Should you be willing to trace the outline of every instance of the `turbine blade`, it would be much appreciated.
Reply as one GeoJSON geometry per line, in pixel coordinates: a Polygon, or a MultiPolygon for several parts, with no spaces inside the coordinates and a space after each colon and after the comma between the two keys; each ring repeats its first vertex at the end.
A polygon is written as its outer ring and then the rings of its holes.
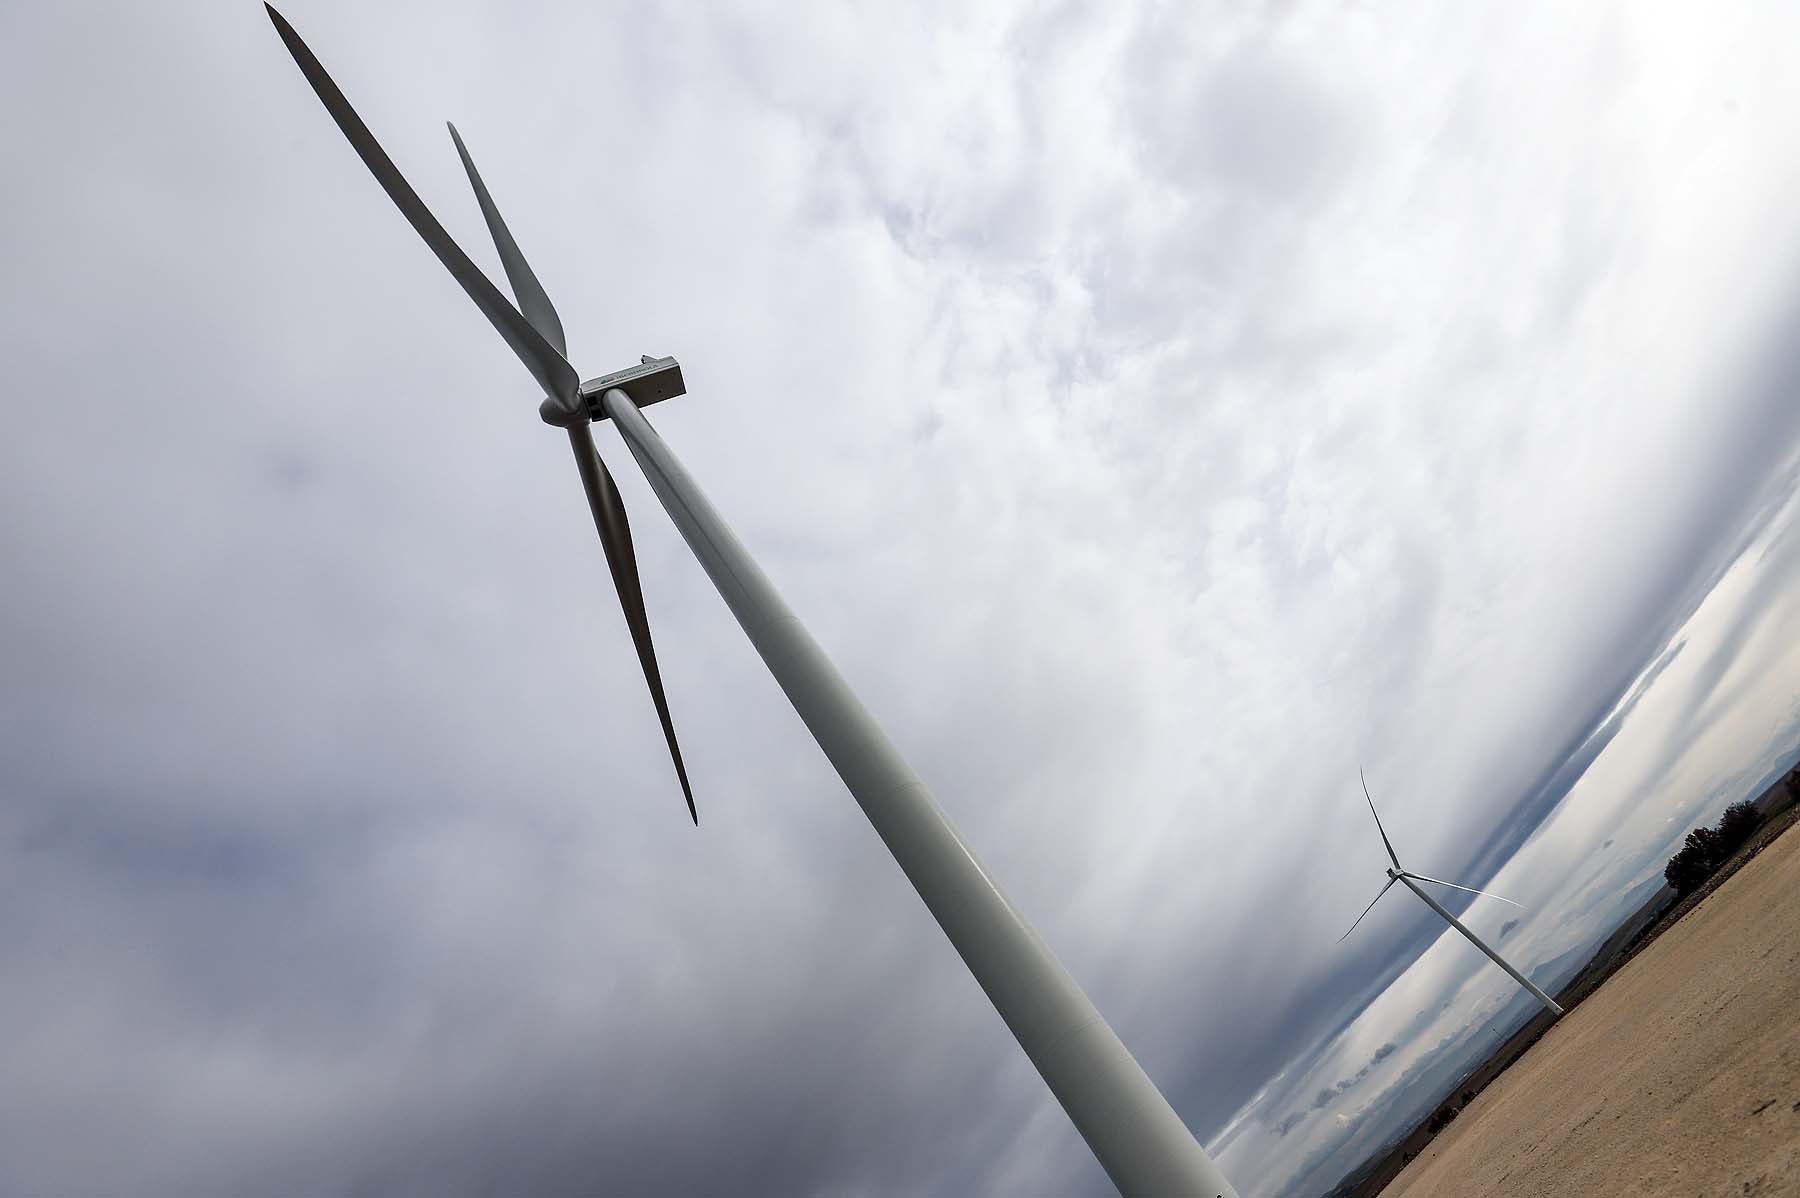
{"type": "Polygon", "coordinates": [[[1359,766],[1359,779],[1361,779],[1366,798],[1370,807],[1388,855],[1396,869],[1401,869],[1400,863],[1380,821],[1367,787],[1366,780],[1359,766]]]}
{"type": "Polygon", "coordinates": [[[1378,901],[1398,880],[1390,877],[1374,899],[1340,939],[1338,943],[1342,943],[1369,912],[1378,901]]]}
{"type": "Polygon", "coordinates": [[[697,812],[679,746],[672,725],[653,646],[627,519],[621,497],[593,442],[589,425],[584,423],[567,429],[594,521],[673,762],[692,819],[697,827],[697,812]]]}
{"type": "Polygon", "coordinates": [[[545,291],[532,271],[499,213],[454,123],[446,122],[475,193],[519,306],[527,320],[559,354],[567,355],[564,332],[559,317],[545,291]]]}
{"type": "Polygon", "coordinates": [[[579,377],[559,351],[489,281],[447,233],[409,185],[305,43],[277,10],[265,3],[272,22],[305,77],[362,160],[398,208],[543,388],[571,416],[584,408],[578,395],[579,377]]]}
{"type": "Polygon", "coordinates": [[[1499,900],[1524,909],[1522,905],[1512,900],[1491,892],[1487,892],[1414,873],[1406,872],[1406,876],[1410,877],[1416,880],[1425,881],[1488,897],[1493,897],[1499,900]]]}

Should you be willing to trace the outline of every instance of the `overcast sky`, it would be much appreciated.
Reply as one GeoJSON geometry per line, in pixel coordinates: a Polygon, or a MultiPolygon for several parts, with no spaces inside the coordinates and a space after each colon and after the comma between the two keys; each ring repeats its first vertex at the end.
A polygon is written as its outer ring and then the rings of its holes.
{"type": "MultiPolygon", "coordinates": [[[[1382,854],[1355,781],[1361,764],[1407,865],[1507,893],[1527,910],[1476,900],[1467,918],[1533,968],[1589,943],[1689,826],[1742,795],[1800,744],[1797,463],[1800,446],[1800,14],[1790,5],[835,6],[291,4],[284,9],[440,218],[496,280],[501,274],[442,121],[455,119],[591,377],[658,353],[680,357],[691,393],[650,414],[939,799],[1248,1198],[1319,1192],[1378,1139],[1442,1053],[1476,1044],[1513,985],[1403,893],[1335,943],[1381,882],[1382,854]]],[[[629,504],[653,627],[702,822],[689,824],[561,435],[537,421],[535,386],[366,174],[254,4],[14,4],[1,9],[0,340],[8,366],[0,491],[0,1192],[90,1194],[1107,1194],[1109,1184],[782,698],[609,429],[599,439],[629,504]]]]}

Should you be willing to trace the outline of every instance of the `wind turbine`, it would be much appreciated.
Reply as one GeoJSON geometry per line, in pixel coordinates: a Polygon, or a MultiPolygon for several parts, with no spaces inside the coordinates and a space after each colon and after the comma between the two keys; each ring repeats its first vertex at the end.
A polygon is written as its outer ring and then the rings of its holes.
{"type": "Polygon", "coordinates": [[[588,431],[591,422],[611,418],[668,514],[871,823],[1119,1190],[1126,1195],[1209,1195],[1236,1198],[1236,1192],[1082,990],[1004,893],[668,447],[638,409],[686,392],[675,358],[644,358],[640,365],[583,383],[566,359],[561,321],[498,213],[459,135],[450,129],[518,302],[516,309],[457,246],[408,184],[297,33],[272,6],[265,5],[277,31],[314,91],[381,186],[542,387],[541,420],[567,430],[599,535],[691,815],[698,820],[659,678],[623,505],[588,431]]]}
{"type": "Polygon", "coordinates": [[[1540,988],[1529,980],[1420,887],[1415,882],[1423,881],[1497,899],[1517,907],[1522,905],[1496,894],[1410,872],[1402,867],[1380,821],[1362,773],[1359,769],[1365,796],[1392,865],[1386,871],[1388,880],[1368,906],[1340,939],[1340,945],[1394,884],[1401,883],[1411,890],[1433,910],[1505,971],[1554,1015],[1560,1017],[1565,1010],[1540,988]]]}

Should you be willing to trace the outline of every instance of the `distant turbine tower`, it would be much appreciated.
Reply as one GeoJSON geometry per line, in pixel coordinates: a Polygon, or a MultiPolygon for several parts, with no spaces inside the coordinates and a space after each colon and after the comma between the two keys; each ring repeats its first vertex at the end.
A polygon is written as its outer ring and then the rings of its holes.
{"type": "Polygon", "coordinates": [[[520,307],[515,308],[465,255],[416,195],[305,44],[281,15],[266,5],[278,32],[311,86],[378,182],[548,394],[538,411],[544,422],[567,429],[605,554],[691,815],[695,809],[659,679],[623,505],[589,435],[589,424],[610,416],[674,523],[869,820],[1119,1190],[1126,1195],[1237,1195],[1173,1109],[1040,937],[1013,906],[940,808],[638,408],[686,392],[676,359],[661,358],[584,383],[566,360],[561,321],[503,222],[454,127],[453,136],[520,307]]]}
{"type": "Polygon", "coordinates": [[[1498,965],[1542,1003],[1544,1007],[1556,1016],[1564,1015],[1564,1009],[1547,994],[1523,975],[1415,883],[1415,879],[1494,898],[1515,906],[1521,905],[1502,896],[1410,872],[1402,868],[1380,822],[1366,784],[1366,778],[1362,778],[1363,789],[1392,865],[1386,872],[1388,879],[1375,898],[1340,939],[1341,944],[1387,891],[1397,882],[1403,883],[1439,915],[1498,965]]]}

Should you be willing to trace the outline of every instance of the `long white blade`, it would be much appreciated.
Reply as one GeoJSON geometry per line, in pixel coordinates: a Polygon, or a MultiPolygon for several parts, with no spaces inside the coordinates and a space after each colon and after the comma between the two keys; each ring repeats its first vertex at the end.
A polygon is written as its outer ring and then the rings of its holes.
{"type": "Polygon", "coordinates": [[[1393,847],[1386,835],[1385,830],[1382,826],[1370,795],[1362,769],[1359,766],[1359,779],[1361,779],[1365,795],[1387,852],[1396,869],[1402,869],[1399,863],[1393,847]]]}
{"type": "Polygon", "coordinates": [[[1342,943],[1379,900],[1398,879],[1390,877],[1387,882],[1381,889],[1374,899],[1340,939],[1338,943],[1342,943]]]}
{"type": "Polygon", "coordinates": [[[499,212],[473,162],[471,156],[454,124],[446,123],[474,191],[522,313],[553,348],[566,357],[567,351],[563,327],[551,301],[520,250],[499,212]]]}
{"type": "Polygon", "coordinates": [[[395,205],[507,343],[547,394],[555,398],[564,412],[576,413],[582,410],[577,373],[545,336],[499,292],[442,227],[398,170],[317,59],[288,22],[273,7],[265,4],[268,15],[301,71],[351,145],[395,205]]]}
{"type": "Polygon", "coordinates": [[[616,589],[693,823],[698,825],[697,811],[670,715],[653,644],[629,526],[623,503],[615,484],[594,446],[590,425],[584,422],[567,428],[595,524],[616,589]]]}
{"type": "Polygon", "coordinates": [[[1493,897],[1499,900],[1524,909],[1523,905],[1497,894],[1476,889],[1410,872],[1404,872],[1406,876],[1417,880],[1430,882],[1441,885],[1488,897],[1493,897]]]}

